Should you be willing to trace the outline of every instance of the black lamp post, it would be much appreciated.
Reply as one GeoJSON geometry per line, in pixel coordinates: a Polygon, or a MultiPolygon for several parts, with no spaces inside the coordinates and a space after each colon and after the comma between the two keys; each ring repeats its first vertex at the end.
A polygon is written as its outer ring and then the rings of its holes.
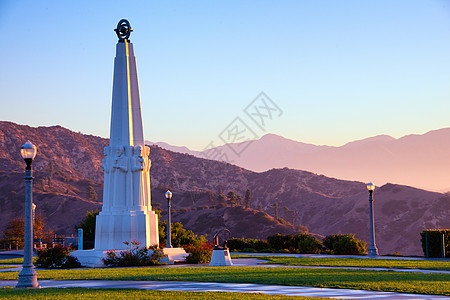
{"type": "Polygon", "coordinates": [[[369,196],[370,216],[370,228],[371,242],[370,246],[368,250],[368,255],[371,256],[378,256],[378,250],[376,246],[375,239],[375,227],[374,223],[373,202],[373,192],[376,186],[372,183],[368,183],[366,186],[368,191],[369,191],[369,196]]]}
{"type": "Polygon", "coordinates": [[[167,209],[168,213],[167,228],[167,243],[166,248],[172,248],[171,241],[171,204],[172,192],[171,192],[168,190],[165,194],[165,196],[167,200],[167,209]]]}
{"type": "Polygon", "coordinates": [[[25,171],[25,212],[24,235],[24,257],[22,270],[19,274],[16,289],[29,288],[40,288],[37,279],[37,275],[34,269],[33,260],[33,233],[32,210],[33,199],[32,198],[32,171],[31,164],[37,153],[37,148],[28,140],[21,148],[21,154],[27,165],[25,171]]]}

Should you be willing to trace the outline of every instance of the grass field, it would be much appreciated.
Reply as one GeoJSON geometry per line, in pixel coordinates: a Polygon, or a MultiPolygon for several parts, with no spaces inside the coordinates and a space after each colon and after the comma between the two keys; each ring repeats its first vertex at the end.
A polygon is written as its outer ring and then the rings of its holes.
{"type": "MultiPolygon", "coordinates": [[[[70,270],[37,270],[39,280],[125,280],[178,281],[218,282],[227,283],[248,283],[278,285],[292,285],[318,287],[361,289],[367,290],[444,295],[450,296],[450,274],[434,274],[408,273],[389,271],[352,270],[344,269],[324,269],[281,267],[274,268],[262,267],[191,267],[169,268],[146,267],[144,268],[80,269],[70,270]]],[[[0,280],[17,280],[18,272],[0,272],[0,280]]]]}
{"type": "Polygon", "coordinates": [[[220,299],[247,300],[253,299],[260,300],[266,300],[270,299],[277,300],[292,300],[294,299],[309,300],[326,299],[324,298],[298,297],[257,294],[217,292],[194,292],[164,291],[156,291],[117,289],[113,290],[107,289],[87,289],[77,288],[57,289],[53,288],[33,290],[15,290],[11,288],[0,288],[0,299],[8,298],[21,299],[91,299],[159,299],[164,300],[169,299],[173,300],[186,299],[201,300],[220,299]]]}
{"type": "Polygon", "coordinates": [[[450,260],[445,261],[439,260],[405,260],[383,259],[368,259],[364,258],[360,259],[356,258],[320,258],[300,257],[266,256],[235,255],[231,258],[256,258],[268,261],[267,264],[293,265],[302,266],[320,266],[343,267],[379,268],[408,269],[420,269],[439,270],[450,271],[450,260]]]}
{"type": "MultiPolygon", "coordinates": [[[[23,258],[15,258],[13,259],[4,259],[0,260],[0,265],[11,264],[23,264],[23,258]]],[[[34,262],[36,259],[37,258],[33,258],[34,262]]]]}

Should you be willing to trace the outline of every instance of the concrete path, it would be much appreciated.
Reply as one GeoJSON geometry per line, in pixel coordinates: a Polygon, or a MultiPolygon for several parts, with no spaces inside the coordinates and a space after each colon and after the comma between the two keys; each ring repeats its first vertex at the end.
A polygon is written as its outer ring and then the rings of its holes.
{"type": "Polygon", "coordinates": [[[386,256],[379,256],[357,255],[336,255],[314,254],[302,254],[280,253],[257,253],[235,252],[230,252],[231,258],[234,255],[262,256],[275,256],[298,257],[321,258],[344,258],[367,259],[382,259],[405,260],[417,260],[440,261],[450,261],[448,258],[430,258],[420,257],[386,256]]]}
{"type": "Polygon", "coordinates": [[[385,268],[365,267],[367,268],[359,267],[350,267],[342,266],[344,267],[334,266],[314,266],[290,265],[268,264],[263,264],[268,261],[257,259],[232,259],[234,266],[270,267],[276,267],[299,268],[310,268],[333,269],[348,269],[361,270],[384,271],[406,272],[409,273],[427,273],[425,274],[434,273],[449,274],[450,276],[450,271],[440,270],[416,269],[403,269],[389,268],[385,268]]]}
{"type": "MultiPolygon", "coordinates": [[[[125,289],[139,289],[169,291],[191,291],[202,292],[206,291],[217,292],[259,293],[274,295],[303,296],[308,297],[325,297],[339,299],[384,299],[388,300],[425,299],[450,299],[450,297],[429,295],[396,293],[346,289],[317,288],[294,286],[266,285],[250,284],[225,283],[203,282],[185,282],[163,281],[111,281],[89,280],[55,281],[56,280],[40,280],[39,283],[42,288],[73,288],[78,287],[82,288],[125,289]]],[[[18,281],[0,281],[0,287],[14,287],[18,281]]]]}

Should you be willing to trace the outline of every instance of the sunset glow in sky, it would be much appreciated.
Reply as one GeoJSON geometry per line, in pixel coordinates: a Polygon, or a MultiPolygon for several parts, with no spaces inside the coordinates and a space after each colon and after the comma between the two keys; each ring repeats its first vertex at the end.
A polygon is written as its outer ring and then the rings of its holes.
{"type": "Polygon", "coordinates": [[[117,38],[113,30],[121,18],[128,18],[134,31],[131,35],[137,62],[146,139],[202,150],[224,130],[236,117],[240,117],[259,136],[269,132],[299,141],[317,144],[340,145],[353,140],[383,134],[396,137],[450,126],[450,6],[447,1],[214,1],[0,1],[0,26],[4,36],[0,53],[0,119],[33,126],[61,125],[75,131],[109,137],[113,67],[117,38]],[[268,123],[264,130],[247,120],[244,110],[260,92],[265,92],[283,113],[268,123]]]}

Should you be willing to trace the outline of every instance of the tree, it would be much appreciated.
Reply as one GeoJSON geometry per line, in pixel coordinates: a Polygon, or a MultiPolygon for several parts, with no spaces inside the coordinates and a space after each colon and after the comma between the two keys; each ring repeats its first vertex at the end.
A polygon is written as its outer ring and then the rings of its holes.
{"type": "Polygon", "coordinates": [[[237,195],[235,199],[235,202],[237,206],[241,206],[243,201],[242,197],[239,195],[237,195]]]}
{"type": "Polygon", "coordinates": [[[90,184],[87,188],[87,194],[88,200],[93,201],[97,201],[97,194],[94,189],[90,184]]]}
{"type": "Polygon", "coordinates": [[[286,206],[284,206],[283,209],[283,211],[285,218],[288,216],[289,212],[289,208],[286,206]]]}
{"type": "Polygon", "coordinates": [[[16,218],[10,219],[10,220],[6,226],[5,230],[3,231],[3,235],[5,238],[3,241],[4,244],[7,244],[14,245],[16,249],[23,248],[24,238],[24,219],[23,217],[21,218],[16,218]]]}
{"type": "MultiPolygon", "coordinates": [[[[18,218],[14,218],[10,219],[3,232],[4,239],[3,243],[9,244],[13,244],[16,248],[23,248],[24,242],[24,217],[20,217],[18,218]]],[[[35,217],[34,224],[34,238],[42,238],[46,235],[52,234],[52,230],[47,228],[47,226],[41,214],[40,214],[35,217]]]]}
{"type": "Polygon", "coordinates": [[[91,249],[94,247],[95,235],[95,231],[96,217],[99,213],[98,209],[95,210],[86,212],[86,215],[79,225],[76,226],[75,229],[82,228],[83,230],[83,249],[91,249]]]}
{"type": "Polygon", "coordinates": [[[292,219],[291,224],[294,225],[295,225],[294,222],[295,224],[296,214],[295,210],[292,211],[290,211],[291,217],[291,221],[292,219]]]}
{"type": "Polygon", "coordinates": [[[275,213],[275,218],[278,219],[278,203],[277,202],[273,204],[274,209],[275,213]]]}
{"type": "Polygon", "coordinates": [[[212,203],[214,203],[214,199],[215,197],[214,192],[210,191],[209,190],[208,195],[209,201],[212,203]]]}
{"type": "MultiPolygon", "coordinates": [[[[171,243],[173,247],[181,247],[189,245],[196,245],[201,241],[206,242],[206,236],[197,236],[193,231],[185,229],[180,221],[175,223],[171,223],[171,243]]],[[[167,245],[167,220],[163,221],[158,222],[159,226],[158,225],[159,237],[159,245],[167,245]]]]}
{"type": "Polygon", "coordinates": [[[245,208],[250,208],[251,195],[251,191],[252,190],[248,189],[246,191],[244,203],[245,203],[245,208]]]}
{"type": "Polygon", "coordinates": [[[233,191],[229,191],[227,195],[228,201],[227,201],[230,206],[234,206],[235,205],[236,197],[235,192],[233,191]]]}
{"type": "Polygon", "coordinates": [[[227,197],[222,193],[219,193],[217,199],[218,202],[221,203],[226,203],[226,201],[227,197]]]}

